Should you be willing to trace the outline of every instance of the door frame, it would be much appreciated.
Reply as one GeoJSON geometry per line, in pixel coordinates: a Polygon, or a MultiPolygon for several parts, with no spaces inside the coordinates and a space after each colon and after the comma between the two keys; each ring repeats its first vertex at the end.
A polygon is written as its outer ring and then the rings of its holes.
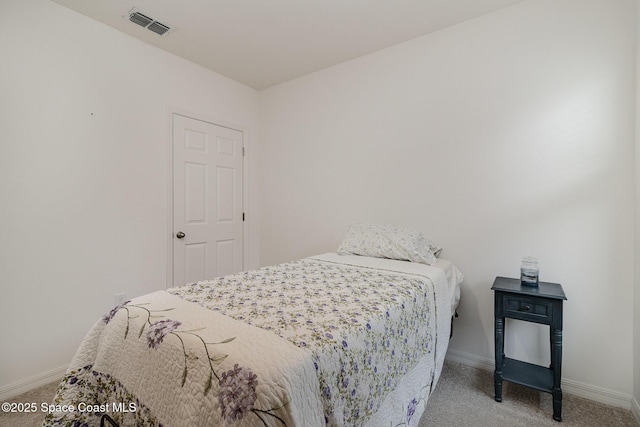
{"type": "Polygon", "coordinates": [[[173,184],[173,115],[180,115],[193,119],[206,122],[214,125],[231,129],[242,133],[244,150],[243,161],[243,211],[246,216],[243,222],[243,243],[242,266],[243,271],[247,268],[247,262],[249,255],[249,233],[248,220],[245,219],[249,214],[248,172],[249,142],[249,133],[247,127],[206,115],[181,108],[169,106],[167,110],[166,130],[167,140],[166,146],[167,150],[167,234],[166,268],[166,276],[165,289],[169,288],[174,286],[173,281],[174,252],[173,243],[174,234],[173,226],[174,214],[173,197],[174,193],[173,184]]]}

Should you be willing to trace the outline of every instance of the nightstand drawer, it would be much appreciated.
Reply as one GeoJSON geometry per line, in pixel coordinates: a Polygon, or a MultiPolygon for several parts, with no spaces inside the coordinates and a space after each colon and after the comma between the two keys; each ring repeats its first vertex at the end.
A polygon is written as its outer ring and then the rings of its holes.
{"type": "Polygon", "coordinates": [[[506,317],[548,324],[552,322],[553,304],[550,302],[511,294],[509,295],[503,295],[503,305],[506,317]]]}

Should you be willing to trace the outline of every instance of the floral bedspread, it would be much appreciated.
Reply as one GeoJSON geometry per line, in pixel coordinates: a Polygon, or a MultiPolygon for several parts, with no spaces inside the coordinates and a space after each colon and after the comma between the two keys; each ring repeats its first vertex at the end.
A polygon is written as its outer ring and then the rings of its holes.
{"type": "Polygon", "coordinates": [[[50,406],[51,412],[45,416],[44,426],[99,426],[102,418],[107,415],[119,426],[207,427],[212,426],[322,426],[322,409],[319,400],[306,398],[318,388],[315,372],[308,352],[266,331],[207,309],[163,291],[145,295],[114,308],[95,324],[81,344],[50,406]]]}
{"type": "MultiPolygon", "coordinates": [[[[425,355],[430,354],[435,357],[436,312],[435,307],[436,289],[431,278],[424,275],[341,263],[343,259],[358,260],[363,257],[335,257],[330,260],[309,258],[171,289],[168,291],[210,309],[274,333],[301,348],[311,351],[320,386],[326,426],[353,426],[364,425],[371,415],[379,410],[385,397],[398,386],[399,380],[425,355]]],[[[410,423],[412,416],[411,400],[407,404],[404,422],[410,423]]],[[[414,406],[426,396],[415,396],[414,406]]],[[[430,387],[433,379],[429,376],[426,381],[430,387]]]]}
{"type": "Polygon", "coordinates": [[[114,308],[101,319],[84,340],[53,403],[62,410],[48,415],[44,425],[98,425],[102,415],[108,415],[121,425],[178,426],[314,426],[417,425],[433,386],[437,380],[446,350],[450,312],[443,273],[429,266],[427,274],[414,264],[406,272],[385,260],[361,264],[358,257],[340,257],[336,255],[301,260],[182,286],[144,296],[114,308]],[[89,401],[97,411],[64,411],[62,405],[78,405],[89,401]]]}

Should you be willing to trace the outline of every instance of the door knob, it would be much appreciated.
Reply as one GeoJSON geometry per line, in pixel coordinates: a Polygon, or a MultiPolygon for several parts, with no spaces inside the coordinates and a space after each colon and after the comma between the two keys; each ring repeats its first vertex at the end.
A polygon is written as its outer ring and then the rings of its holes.
{"type": "Polygon", "coordinates": [[[179,239],[181,239],[185,237],[185,233],[181,232],[183,231],[178,231],[180,232],[177,232],[176,237],[179,239]]]}

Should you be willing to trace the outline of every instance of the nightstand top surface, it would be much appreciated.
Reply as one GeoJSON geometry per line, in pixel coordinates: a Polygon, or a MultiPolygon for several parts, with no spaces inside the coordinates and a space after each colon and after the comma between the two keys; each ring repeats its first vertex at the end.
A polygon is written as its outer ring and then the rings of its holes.
{"type": "Polygon", "coordinates": [[[541,281],[537,287],[522,285],[520,279],[501,277],[496,277],[496,278],[491,289],[494,290],[532,296],[537,296],[556,299],[567,300],[566,296],[561,285],[556,283],[542,282],[541,281]]]}

